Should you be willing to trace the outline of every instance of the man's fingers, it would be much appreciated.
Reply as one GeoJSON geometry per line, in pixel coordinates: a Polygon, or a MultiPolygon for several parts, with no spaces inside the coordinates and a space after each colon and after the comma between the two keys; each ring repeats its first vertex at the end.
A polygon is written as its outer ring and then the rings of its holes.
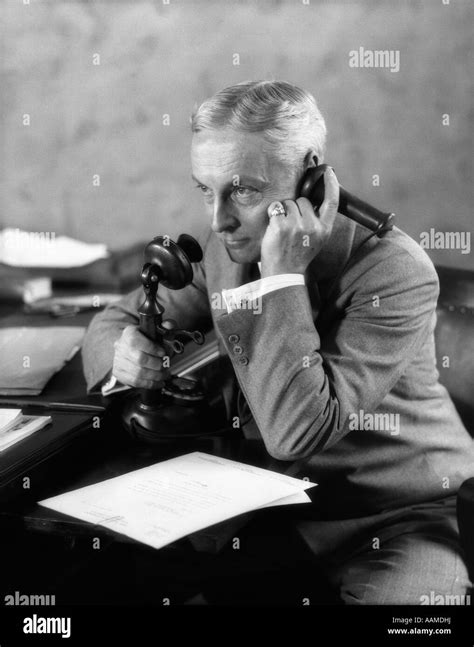
{"type": "Polygon", "coordinates": [[[154,356],[135,349],[123,349],[119,347],[116,352],[117,357],[123,358],[133,363],[138,366],[155,371],[160,371],[163,367],[163,358],[154,356]]]}
{"type": "Polygon", "coordinates": [[[287,216],[286,216],[288,224],[295,224],[299,226],[301,223],[301,214],[297,204],[295,201],[286,199],[282,201],[284,206],[287,216]]]}
{"type": "Polygon", "coordinates": [[[118,357],[114,363],[113,372],[116,378],[122,383],[139,388],[158,388],[164,380],[168,378],[170,373],[168,369],[153,370],[141,366],[137,366],[134,362],[125,357],[118,357]]]}
{"type": "Polygon", "coordinates": [[[303,227],[310,231],[314,226],[319,224],[319,219],[317,213],[315,213],[314,208],[311,202],[307,198],[303,197],[299,197],[296,201],[300,214],[300,216],[303,227]]]}
{"type": "Polygon", "coordinates": [[[332,168],[328,167],[324,174],[324,186],[325,188],[324,199],[319,210],[319,217],[321,222],[325,227],[332,228],[334,220],[336,216],[339,204],[339,184],[332,168]]]}
{"type": "Polygon", "coordinates": [[[163,381],[149,380],[138,377],[128,372],[120,371],[118,375],[117,374],[117,379],[124,385],[136,388],[149,389],[160,389],[163,385],[163,381]]]}
{"type": "Polygon", "coordinates": [[[176,321],[172,319],[167,319],[162,321],[162,327],[167,329],[170,330],[178,328],[178,325],[176,321]]]}
{"type": "Polygon", "coordinates": [[[138,327],[132,325],[125,328],[118,343],[119,347],[122,343],[128,348],[140,351],[153,357],[164,357],[166,353],[165,349],[155,342],[149,339],[140,331],[138,327]]]}
{"type": "Polygon", "coordinates": [[[118,354],[116,357],[114,363],[121,369],[134,374],[139,374],[147,379],[153,379],[157,380],[162,379],[162,374],[169,372],[169,368],[163,368],[160,360],[156,360],[160,362],[159,366],[155,367],[145,366],[137,363],[133,357],[118,354]]]}

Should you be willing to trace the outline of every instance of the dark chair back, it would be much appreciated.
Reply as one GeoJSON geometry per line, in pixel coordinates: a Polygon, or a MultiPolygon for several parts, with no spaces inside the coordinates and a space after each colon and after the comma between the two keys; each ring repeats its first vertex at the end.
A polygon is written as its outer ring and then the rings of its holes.
{"type": "Polygon", "coordinates": [[[435,332],[436,344],[437,365],[440,375],[440,381],[446,387],[468,430],[474,437],[474,272],[442,267],[436,267],[440,281],[440,295],[437,308],[438,320],[435,332]]]}
{"type": "MultiPolygon", "coordinates": [[[[437,366],[440,373],[440,380],[448,390],[468,430],[474,437],[474,272],[442,267],[437,267],[440,284],[440,295],[437,308],[438,320],[435,333],[436,341],[437,366]]],[[[463,483],[457,495],[457,515],[460,534],[460,542],[465,556],[470,578],[474,583],[474,478],[470,478],[463,483]]]]}

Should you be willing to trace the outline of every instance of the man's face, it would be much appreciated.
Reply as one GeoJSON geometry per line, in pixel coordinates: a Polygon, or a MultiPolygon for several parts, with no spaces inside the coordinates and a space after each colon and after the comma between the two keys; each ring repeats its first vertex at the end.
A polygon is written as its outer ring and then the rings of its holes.
{"type": "Polygon", "coordinates": [[[211,220],[212,229],[222,241],[231,260],[238,263],[256,262],[260,260],[261,243],[269,221],[266,210],[272,201],[286,199],[295,199],[296,183],[295,170],[280,162],[273,153],[264,151],[265,143],[262,133],[251,133],[237,132],[230,129],[220,130],[205,130],[193,135],[191,153],[193,176],[204,198],[207,212],[211,220]]]}

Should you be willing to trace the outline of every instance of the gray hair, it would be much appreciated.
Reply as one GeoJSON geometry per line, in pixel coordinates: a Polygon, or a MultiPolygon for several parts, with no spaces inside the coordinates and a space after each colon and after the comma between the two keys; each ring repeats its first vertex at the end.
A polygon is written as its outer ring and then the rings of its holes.
{"type": "Polygon", "coordinates": [[[323,159],[326,141],[326,125],[313,96],[308,92],[285,81],[264,81],[248,81],[222,89],[195,108],[191,118],[191,127],[193,134],[208,129],[217,129],[229,127],[237,131],[248,132],[262,132],[270,150],[274,151],[282,162],[301,168],[308,151],[314,149],[320,164],[323,159]]]}

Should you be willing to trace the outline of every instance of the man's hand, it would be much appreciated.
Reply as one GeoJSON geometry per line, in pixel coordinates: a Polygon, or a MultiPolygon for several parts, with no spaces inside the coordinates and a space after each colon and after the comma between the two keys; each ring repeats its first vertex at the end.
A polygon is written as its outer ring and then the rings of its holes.
{"type": "MultiPolygon", "coordinates": [[[[151,389],[157,389],[162,386],[162,382],[170,377],[170,368],[163,368],[163,359],[167,354],[163,347],[147,338],[136,325],[129,325],[123,331],[121,337],[114,343],[115,351],[112,373],[122,384],[138,388],[151,389]]],[[[165,320],[162,325],[168,328],[174,327],[165,320]]]]}
{"type": "Polygon", "coordinates": [[[329,167],[324,174],[325,193],[324,200],[317,215],[314,211],[310,201],[306,198],[301,197],[296,200],[284,200],[280,203],[273,202],[268,206],[269,223],[261,245],[261,277],[290,273],[304,273],[307,267],[320,251],[331,233],[339,202],[339,185],[334,171],[329,167]],[[283,204],[287,215],[279,215],[269,216],[277,204],[283,204]]]}

